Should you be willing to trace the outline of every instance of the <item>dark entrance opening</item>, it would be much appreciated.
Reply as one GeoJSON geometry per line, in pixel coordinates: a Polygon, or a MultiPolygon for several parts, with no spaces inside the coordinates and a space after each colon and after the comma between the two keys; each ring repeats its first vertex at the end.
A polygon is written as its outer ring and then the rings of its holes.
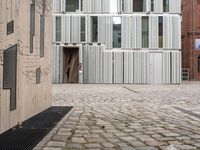
{"type": "Polygon", "coordinates": [[[78,82],[79,66],[79,48],[77,47],[65,47],[63,50],[63,58],[64,56],[63,61],[63,83],[78,83],[79,81],[78,82]]]}

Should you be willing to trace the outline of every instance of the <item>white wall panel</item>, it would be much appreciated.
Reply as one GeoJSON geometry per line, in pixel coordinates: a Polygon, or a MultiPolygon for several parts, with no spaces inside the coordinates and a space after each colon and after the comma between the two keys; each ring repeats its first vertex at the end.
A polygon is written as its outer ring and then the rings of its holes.
{"type": "Polygon", "coordinates": [[[131,49],[131,41],[132,33],[131,35],[132,31],[132,17],[130,16],[123,16],[122,19],[122,31],[121,36],[122,34],[121,40],[122,48],[127,49],[131,49]]]}
{"type": "Polygon", "coordinates": [[[164,16],[163,19],[163,43],[164,49],[181,49],[181,25],[180,16],[176,15],[171,15],[169,16],[164,16]]]}
{"type": "Polygon", "coordinates": [[[112,16],[106,16],[106,47],[108,48],[112,48],[112,47],[113,41],[112,43],[113,39],[113,21],[112,16]]]}
{"type": "Polygon", "coordinates": [[[141,16],[132,16],[132,37],[131,42],[132,40],[131,44],[132,42],[132,48],[136,49],[138,48],[142,48],[142,36],[141,21],[141,16]]]}
{"type": "Polygon", "coordinates": [[[61,6],[62,0],[53,0],[53,12],[61,12],[61,6]]]}
{"type": "Polygon", "coordinates": [[[162,60],[163,58],[162,53],[150,53],[150,83],[153,84],[162,84],[163,82],[162,77],[163,79],[163,60],[162,60]]]}
{"type": "Polygon", "coordinates": [[[134,78],[134,69],[133,71],[134,67],[133,54],[135,52],[131,51],[124,51],[124,83],[126,84],[130,84],[134,82],[133,80],[134,78]]]}
{"type": "Polygon", "coordinates": [[[162,13],[163,11],[163,0],[154,0],[154,12],[157,13],[162,13]]]}
{"type": "Polygon", "coordinates": [[[172,73],[171,71],[172,77],[172,84],[180,84],[181,82],[181,52],[179,51],[172,51],[171,54],[171,61],[172,67],[171,65],[172,69],[171,67],[172,73]]]}
{"type": "Polygon", "coordinates": [[[63,72],[62,74],[63,70],[63,51],[62,47],[56,45],[54,46],[53,47],[53,83],[62,83],[62,78],[63,78],[62,76],[63,72]]]}
{"type": "Polygon", "coordinates": [[[80,27],[81,29],[80,24],[80,16],[71,16],[71,42],[74,43],[80,43],[80,27]]]}
{"type": "Polygon", "coordinates": [[[104,51],[103,56],[103,83],[113,83],[113,52],[111,51],[104,51]]]}
{"type": "Polygon", "coordinates": [[[114,83],[120,84],[121,83],[122,85],[123,81],[123,74],[124,76],[123,69],[123,65],[124,61],[123,56],[123,51],[115,51],[113,52],[114,54],[114,73],[113,71],[114,75],[114,83]]]}
{"type": "Polygon", "coordinates": [[[71,18],[70,20],[71,17],[67,15],[63,15],[62,17],[62,21],[60,22],[62,22],[61,31],[62,31],[61,35],[62,37],[61,38],[63,43],[70,43],[71,28],[71,18]]]}
{"type": "Polygon", "coordinates": [[[124,13],[132,13],[133,11],[133,0],[124,0],[124,13]]]}
{"type": "Polygon", "coordinates": [[[56,16],[54,14],[52,17],[52,42],[56,42],[56,16]]]}
{"type": "Polygon", "coordinates": [[[181,12],[181,0],[169,0],[169,12],[172,13],[176,13],[180,14],[181,12]]]}
{"type": "Polygon", "coordinates": [[[159,43],[158,40],[159,42],[159,38],[158,34],[159,36],[158,30],[159,32],[158,21],[158,16],[150,16],[149,19],[149,48],[159,48],[158,43],[159,43]]]}
{"type": "Polygon", "coordinates": [[[163,54],[163,84],[170,84],[171,82],[171,60],[170,56],[170,54],[171,56],[170,51],[164,51],[163,54]]]}

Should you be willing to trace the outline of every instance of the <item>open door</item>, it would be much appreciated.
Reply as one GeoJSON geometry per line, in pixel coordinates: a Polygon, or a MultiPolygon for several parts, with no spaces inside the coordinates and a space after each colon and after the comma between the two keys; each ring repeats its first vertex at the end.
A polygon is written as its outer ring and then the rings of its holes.
{"type": "Polygon", "coordinates": [[[78,83],[79,81],[78,82],[79,68],[79,48],[77,47],[64,47],[63,50],[63,58],[64,56],[63,61],[63,83],[78,83]]]}

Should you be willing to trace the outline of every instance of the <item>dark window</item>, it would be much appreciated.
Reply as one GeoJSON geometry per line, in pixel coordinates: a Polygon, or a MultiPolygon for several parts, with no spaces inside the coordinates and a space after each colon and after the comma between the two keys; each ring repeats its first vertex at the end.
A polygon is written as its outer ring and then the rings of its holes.
{"type": "Polygon", "coordinates": [[[7,35],[8,35],[14,32],[14,21],[10,21],[12,22],[7,23],[7,35]]]}
{"type": "Polygon", "coordinates": [[[113,17],[113,48],[121,48],[121,17],[113,17]]]}
{"type": "Polygon", "coordinates": [[[200,54],[198,57],[198,73],[200,73],[200,54]]]}
{"type": "Polygon", "coordinates": [[[41,70],[42,69],[38,68],[36,70],[36,84],[40,84],[41,82],[41,70]]]}
{"type": "Polygon", "coordinates": [[[40,15],[40,57],[44,57],[44,47],[45,49],[44,45],[44,41],[45,35],[44,37],[45,31],[45,16],[44,15],[40,15]]]}
{"type": "Polygon", "coordinates": [[[56,16],[56,40],[57,42],[61,41],[61,16],[56,16]]]}
{"type": "Polygon", "coordinates": [[[163,0],[163,12],[169,12],[169,0],[163,0]]]}
{"type": "Polygon", "coordinates": [[[146,0],[133,0],[133,12],[145,12],[146,10],[146,0]]]}
{"type": "Polygon", "coordinates": [[[4,53],[3,58],[4,56],[3,65],[3,89],[10,89],[10,110],[15,110],[16,108],[16,80],[17,64],[17,47],[16,45],[14,46],[9,48],[4,51],[4,53]]]}
{"type": "Polygon", "coordinates": [[[163,17],[161,16],[159,16],[159,48],[163,48],[163,17]]]}
{"type": "Polygon", "coordinates": [[[85,16],[82,16],[81,19],[81,42],[85,42],[86,39],[85,38],[86,27],[85,24],[85,16]]]}
{"type": "Polygon", "coordinates": [[[149,46],[149,18],[145,16],[146,17],[142,17],[142,48],[148,48],[149,46]]]}
{"type": "Polygon", "coordinates": [[[33,53],[33,38],[35,34],[35,0],[32,0],[32,3],[30,7],[30,53],[33,53]]]}
{"type": "Polygon", "coordinates": [[[66,12],[75,12],[79,10],[79,0],[66,0],[66,12]]]}
{"type": "Polygon", "coordinates": [[[154,0],[151,0],[151,12],[154,12],[154,0]]]}
{"type": "Polygon", "coordinates": [[[91,19],[92,23],[92,42],[97,42],[98,32],[98,17],[97,16],[93,16],[91,19]]]}

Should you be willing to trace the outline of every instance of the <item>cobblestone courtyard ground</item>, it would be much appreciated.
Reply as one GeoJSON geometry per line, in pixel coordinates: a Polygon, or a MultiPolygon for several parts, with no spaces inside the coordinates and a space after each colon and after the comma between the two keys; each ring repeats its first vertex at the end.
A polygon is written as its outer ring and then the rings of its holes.
{"type": "Polygon", "coordinates": [[[200,82],[189,82],[181,85],[74,85],[54,85],[53,90],[53,105],[60,106],[74,106],[74,109],[68,114],[65,117],[35,149],[57,150],[68,149],[66,150],[88,149],[92,150],[105,149],[112,150],[110,149],[135,150],[154,150],[159,149],[168,150],[179,149],[177,150],[200,149],[200,82]]]}

